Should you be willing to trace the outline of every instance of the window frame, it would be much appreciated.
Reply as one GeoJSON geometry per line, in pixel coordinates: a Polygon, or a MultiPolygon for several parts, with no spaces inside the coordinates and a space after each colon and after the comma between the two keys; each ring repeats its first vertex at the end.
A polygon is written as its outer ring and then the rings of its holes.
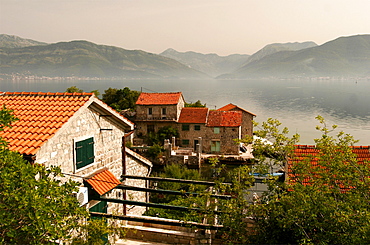
{"type": "Polygon", "coordinates": [[[182,131],[190,131],[190,125],[188,124],[182,124],[182,131]]]}
{"type": "Polygon", "coordinates": [[[182,139],[182,145],[187,145],[187,147],[190,143],[190,140],[188,139],[182,139]]]}
{"type": "Polygon", "coordinates": [[[194,125],[194,130],[196,131],[200,131],[201,129],[201,125],[194,125]]]}

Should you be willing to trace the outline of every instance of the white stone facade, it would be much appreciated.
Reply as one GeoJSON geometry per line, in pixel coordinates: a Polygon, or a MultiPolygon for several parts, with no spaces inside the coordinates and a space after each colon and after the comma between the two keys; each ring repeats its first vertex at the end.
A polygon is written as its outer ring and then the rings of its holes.
{"type": "MultiPolygon", "coordinates": [[[[125,124],[105,111],[102,113],[101,108],[95,104],[91,103],[86,103],[86,105],[80,108],[54,135],[44,143],[36,154],[36,163],[40,163],[46,166],[59,166],[67,179],[72,179],[83,184],[83,178],[90,176],[96,172],[107,168],[119,180],[122,174],[122,137],[134,126],[125,124]],[[75,142],[81,141],[93,137],[94,145],[94,162],[77,170],[76,163],[75,142]]],[[[126,174],[130,175],[149,176],[151,168],[151,163],[147,160],[138,155],[130,154],[126,154],[126,174]]],[[[128,190],[126,196],[129,199],[133,198],[136,201],[146,202],[146,193],[130,193],[128,190]]],[[[113,213],[122,212],[123,204],[109,204],[108,208],[108,212],[113,213]]],[[[132,207],[127,214],[141,215],[145,209],[141,207],[132,207]]],[[[124,198],[123,191],[119,190],[114,190],[107,195],[116,198],[124,198]]],[[[125,183],[136,186],[145,187],[145,181],[135,181],[131,180],[125,183]]],[[[126,141],[132,141],[131,137],[126,141]]],[[[126,149],[126,152],[131,150],[126,149]]]]}

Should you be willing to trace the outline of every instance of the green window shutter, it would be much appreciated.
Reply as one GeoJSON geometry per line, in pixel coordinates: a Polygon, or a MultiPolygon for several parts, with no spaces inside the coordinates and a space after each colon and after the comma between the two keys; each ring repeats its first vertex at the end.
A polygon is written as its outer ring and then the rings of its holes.
{"type": "Polygon", "coordinates": [[[90,164],[94,162],[94,141],[93,137],[77,142],[76,143],[76,165],[77,169],[81,168],[90,164]]]}

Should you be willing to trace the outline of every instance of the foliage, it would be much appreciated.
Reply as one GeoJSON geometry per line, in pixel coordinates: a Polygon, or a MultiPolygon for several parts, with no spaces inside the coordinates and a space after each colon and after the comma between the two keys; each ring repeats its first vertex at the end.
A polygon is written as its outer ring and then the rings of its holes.
{"type": "Polygon", "coordinates": [[[206,107],[206,104],[202,104],[200,100],[195,101],[197,102],[191,103],[185,103],[185,107],[206,107]]]}
{"type": "MultiPolygon", "coordinates": [[[[312,166],[310,158],[292,164],[291,169],[297,176],[295,183],[285,188],[274,180],[269,183],[268,203],[261,203],[251,208],[251,214],[256,224],[256,235],[251,237],[254,243],[273,243],[296,244],[300,243],[325,244],[368,244],[370,240],[370,210],[369,201],[370,185],[369,181],[370,171],[370,163],[358,164],[356,155],[352,151],[351,146],[356,142],[352,136],[340,132],[334,137],[329,135],[337,126],[333,126],[331,130],[326,126],[325,121],[321,116],[316,117],[323,126],[316,127],[323,133],[322,137],[315,140],[318,153],[315,157],[318,166],[312,166]],[[308,178],[310,179],[309,184],[303,182],[308,178]]],[[[254,148],[254,156],[258,158],[266,147],[273,151],[278,151],[277,158],[282,164],[285,160],[279,153],[280,148],[274,150],[276,146],[256,144],[254,148]]],[[[284,155],[291,156],[291,144],[295,142],[285,138],[284,147],[287,151],[280,151],[284,155]]],[[[264,127],[263,131],[276,132],[276,126],[264,127]]],[[[276,134],[275,139],[283,138],[281,134],[276,134]]]]}
{"type": "Polygon", "coordinates": [[[63,182],[56,178],[61,176],[60,168],[52,167],[48,169],[44,166],[36,164],[32,165],[25,161],[18,153],[12,152],[6,149],[0,149],[0,182],[2,183],[0,187],[1,198],[0,205],[0,236],[3,242],[7,243],[26,244],[45,244],[58,239],[66,239],[71,238],[72,232],[77,230],[79,225],[78,220],[87,217],[86,209],[79,207],[76,199],[71,193],[76,190],[77,183],[71,181],[63,182]]]}
{"type": "MultiPolygon", "coordinates": [[[[185,196],[177,195],[166,194],[152,193],[150,196],[150,201],[154,203],[165,203],[169,205],[182,206],[186,207],[199,208],[204,208],[204,194],[202,198],[194,197],[191,193],[185,196]]],[[[158,177],[167,178],[181,179],[192,180],[201,180],[202,178],[197,170],[192,169],[188,169],[186,166],[178,164],[170,164],[165,166],[162,172],[158,174],[158,177]]],[[[195,192],[200,193],[204,191],[205,187],[203,186],[192,184],[173,182],[159,181],[155,184],[157,189],[168,190],[180,191],[184,193],[188,192],[193,193],[195,192]]],[[[146,215],[159,217],[166,218],[174,218],[184,220],[189,220],[194,221],[202,219],[198,217],[196,219],[192,212],[187,212],[172,210],[168,210],[156,208],[150,208],[146,215]]]]}
{"type": "MultiPolygon", "coordinates": [[[[69,241],[74,237],[85,237],[89,241],[98,241],[104,234],[108,231],[118,235],[118,230],[106,223],[103,224],[95,221],[84,222],[90,217],[85,207],[80,207],[74,194],[80,184],[71,180],[66,181],[59,167],[52,166],[48,168],[42,165],[29,163],[19,154],[8,149],[5,142],[0,149],[0,244],[50,244],[57,241],[69,241]]],[[[9,126],[16,119],[11,113],[11,111],[4,108],[0,112],[0,132],[5,126],[9,126]]],[[[88,243],[91,244],[100,244],[98,243],[88,243]]]]}
{"type": "Polygon", "coordinates": [[[161,156],[163,151],[164,151],[164,149],[161,145],[157,144],[152,145],[154,146],[150,146],[146,154],[147,154],[148,157],[152,159],[157,159],[161,156]]]}
{"type": "MultiPolygon", "coordinates": [[[[72,86],[66,89],[67,94],[68,93],[83,93],[84,91],[75,86],[72,86]]],[[[94,93],[97,98],[100,94],[101,93],[97,90],[92,90],[91,93],[94,93]]]]}
{"type": "MultiPolygon", "coordinates": [[[[170,164],[165,166],[162,172],[158,174],[158,177],[167,178],[183,179],[192,180],[200,180],[202,179],[198,171],[193,169],[188,169],[186,166],[178,164],[170,164]]],[[[185,191],[183,192],[202,190],[202,187],[191,185],[184,183],[170,182],[162,181],[157,182],[157,188],[166,190],[185,191]]],[[[168,195],[160,194],[151,194],[151,202],[166,203],[178,198],[179,196],[168,195]]]]}
{"type": "Polygon", "coordinates": [[[134,110],[135,108],[136,102],[140,94],[138,91],[132,90],[131,90],[127,87],[126,87],[122,89],[112,88],[107,89],[103,95],[102,96],[102,100],[107,104],[118,111],[129,109],[134,110]]]}
{"type": "MultiPolygon", "coordinates": [[[[299,138],[298,134],[290,135],[287,128],[281,128],[281,123],[277,120],[269,119],[261,125],[260,129],[255,132],[254,141],[251,137],[242,141],[253,144],[254,165],[251,169],[244,165],[229,172],[230,176],[226,177],[233,184],[223,184],[224,178],[218,177],[213,192],[217,194],[228,194],[234,197],[228,200],[219,199],[215,200],[205,193],[199,197],[192,196],[168,200],[172,204],[180,206],[199,207],[210,211],[216,209],[223,212],[217,216],[218,222],[226,228],[220,232],[225,244],[370,244],[370,162],[359,164],[357,158],[351,148],[356,142],[351,135],[340,132],[334,136],[330,136],[337,126],[327,127],[324,118],[317,116],[321,125],[316,128],[322,132],[321,138],[315,139],[317,153],[314,157],[318,165],[312,167],[310,157],[296,161],[290,161],[292,172],[297,175],[294,183],[284,183],[277,177],[273,177],[271,173],[281,169],[286,170],[289,159],[294,158],[294,150],[299,138]],[[249,190],[254,182],[254,178],[251,172],[265,176],[265,182],[268,189],[261,197],[256,196],[253,201],[246,199],[249,190]]],[[[177,212],[153,210],[153,214],[162,215],[171,218],[191,219],[198,221],[205,217],[210,221],[216,217],[210,213],[204,216],[193,212],[191,217],[177,212]]],[[[214,161],[215,172],[219,172],[223,169],[214,161]]],[[[166,176],[179,177],[170,171],[166,176]]],[[[174,172],[180,173],[181,169],[174,172]]]]}
{"type": "MultiPolygon", "coordinates": [[[[16,121],[19,120],[12,114],[12,110],[8,110],[4,104],[2,108],[0,111],[0,132],[4,130],[4,127],[11,127],[11,124],[16,121]]],[[[7,143],[0,137],[0,148],[1,148],[5,147],[7,143]]]]}
{"type": "Polygon", "coordinates": [[[148,144],[150,145],[159,144],[157,145],[162,145],[164,144],[164,140],[167,139],[171,140],[173,136],[174,137],[178,137],[179,136],[178,129],[171,126],[165,126],[161,128],[155,133],[156,132],[150,132],[147,137],[148,144]]]}
{"type": "Polygon", "coordinates": [[[68,93],[83,93],[83,90],[78,88],[79,87],[73,86],[72,86],[66,89],[67,94],[68,93]]]}

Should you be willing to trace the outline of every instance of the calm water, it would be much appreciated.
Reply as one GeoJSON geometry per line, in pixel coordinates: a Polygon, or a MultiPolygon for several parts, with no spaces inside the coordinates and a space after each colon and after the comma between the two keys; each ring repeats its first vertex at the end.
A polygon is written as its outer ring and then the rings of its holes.
{"type": "Polygon", "coordinates": [[[134,80],[112,81],[8,81],[2,80],[0,84],[0,91],[23,91],[64,92],[68,87],[75,86],[85,91],[98,90],[102,93],[109,87],[116,88],[128,87],[132,90],[148,92],[183,92],[186,102],[193,102],[200,100],[212,109],[221,107],[229,103],[235,104],[257,115],[255,120],[259,122],[265,121],[268,117],[279,119],[293,133],[298,132],[301,136],[301,144],[314,144],[313,139],[321,136],[314,128],[319,123],[315,120],[315,116],[320,115],[326,119],[329,125],[335,124],[339,126],[339,130],[349,133],[359,140],[359,145],[370,145],[370,81],[293,81],[255,81],[251,80],[243,81],[233,81],[211,80],[199,81],[177,80],[134,80]]]}

